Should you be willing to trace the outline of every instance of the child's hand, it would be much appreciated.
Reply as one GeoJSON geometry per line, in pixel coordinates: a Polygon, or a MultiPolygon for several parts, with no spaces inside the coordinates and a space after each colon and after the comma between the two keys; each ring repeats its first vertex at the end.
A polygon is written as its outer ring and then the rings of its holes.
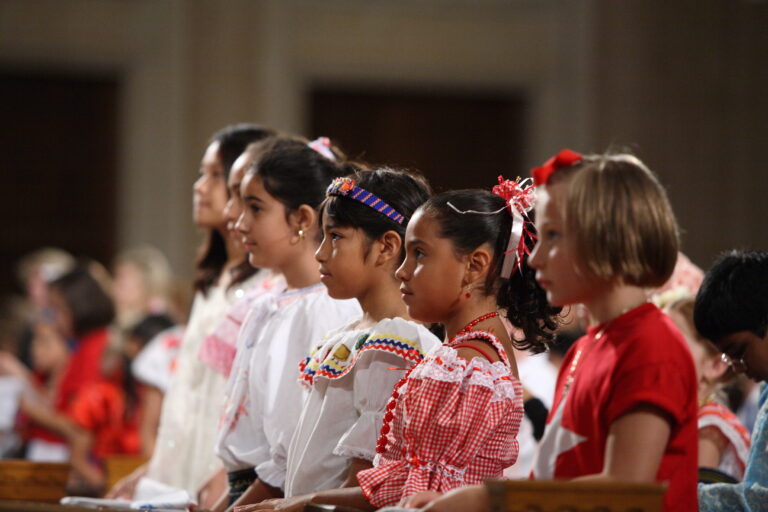
{"type": "Polygon", "coordinates": [[[142,477],[146,475],[148,468],[148,464],[144,464],[132,472],[132,473],[118,481],[109,491],[104,497],[108,499],[121,499],[132,500],[137,484],[142,477]]]}
{"type": "Polygon", "coordinates": [[[427,490],[429,491],[422,491],[408,497],[403,498],[397,506],[407,508],[421,508],[427,505],[443,495],[439,492],[427,490]]]}
{"type": "Polygon", "coordinates": [[[260,503],[235,507],[233,512],[245,512],[267,510],[272,510],[284,512],[302,512],[304,508],[311,500],[311,496],[296,496],[298,497],[265,500],[260,503]]]}

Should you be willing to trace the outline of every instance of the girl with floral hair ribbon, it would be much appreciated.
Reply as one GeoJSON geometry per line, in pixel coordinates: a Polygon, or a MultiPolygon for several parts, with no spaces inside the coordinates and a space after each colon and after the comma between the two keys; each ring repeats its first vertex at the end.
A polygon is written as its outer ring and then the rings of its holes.
{"type": "MultiPolygon", "coordinates": [[[[552,338],[558,309],[548,306],[544,291],[536,285],[534,272],[527,264],[527,255],[534,245],[535,229],[528,216],[534,199],[532,186],[502,180],[493,193],[481,190],[467,190],[442,193],[430,199],[415,212],[407,226],[405,239],[406,257],[396,274],[409,315],[419,321],[442,323],[447,339],[401,378],[386,407],[373,468],[356,473],[361,487],[316,492],[311,498],[312,503],[347,505],[370,510],[391,505],[417,507],[445,491],[502,476],[502,471],[516,461],[518,450],[516,438],[523,412],[523,392],[517,373],[512,347],[540,352],[552,338]],[[511,339],[502,323],[502,314],[525,334],[522,340],[511,339]]],[[[279,504],[264,503],[247,510],[295,510],[279,504]]]]}
{"type": "MultiPolygon", "coordinates": [[[[676,221],[662,185],[640,160],[629,154],[584,155],[565,149],[532,172],[537,188],[536,220],[539,239],[529,261],[551,304],[558,306],[583,304],[593,324],[567,353],[560,367],[553,404],[532,473],[535,479],[574,479],[597,482],[667,482],[663,511],[697,511],[696,491],[698,438],[696,428],[697,384],[693,362],[683,337],[670,318],[647,300],[647,289],[661,286],[672,274],[678,255],[678,233],[676,221]]],[[[453,510],[477,512],[489,509],[488,496],[481,485],[460,490],[434,501],[425,511],[434,512],[453,510]]]]}

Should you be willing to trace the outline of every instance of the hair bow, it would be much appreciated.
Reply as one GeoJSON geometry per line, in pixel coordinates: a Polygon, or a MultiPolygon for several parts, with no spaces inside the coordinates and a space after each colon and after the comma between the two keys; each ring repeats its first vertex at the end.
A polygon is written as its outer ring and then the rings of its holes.
{"type": "Polygon", "coordinates": [[[337,160],[336,157],[331,149],[331,143],[329,137],[320,137],[308,143],[309,147],[328,159],[335,162],[337,160]]]}
{"type": "Polygon", "coordinates": [[[569,149],[562,149],[558,154],[547,160],[544,164],[539,167],[535,168],[531,171],[535,185],[547,185],[551,176],[555,171],[561,168],[568,167],[582,160],[582,155],[569,149]]]}
{"type": "Polygon", "coordinates": [[[531,252],[526,243],[526,238],[536,240],[536,235],[529,229],[530,223],[527,215],[533,207],[536,199],[535,190],[530,178],[523,180],[505,180],[502,176],[498,176],[499,184],[493,187],[492,192],[506,200],[507,208],[513,219],[510,237],[505,253],[501,271],[501,277],[510,278],[516,266],[522,272],[522,258],[531,252]]]}

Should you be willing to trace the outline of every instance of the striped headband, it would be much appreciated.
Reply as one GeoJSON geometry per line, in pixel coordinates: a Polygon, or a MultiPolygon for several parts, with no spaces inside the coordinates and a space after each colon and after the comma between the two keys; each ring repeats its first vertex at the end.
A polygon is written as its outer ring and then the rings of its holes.
{"type": "Polygon", "coordinates": [[[356,181],[351,178],[335,178],[326,191],[326,196],[339,196],[349,198],[364,204],[389,218],[398,224],[402,224],[404,220],[404,216],[374,194],[356,185],[356,181]]]}

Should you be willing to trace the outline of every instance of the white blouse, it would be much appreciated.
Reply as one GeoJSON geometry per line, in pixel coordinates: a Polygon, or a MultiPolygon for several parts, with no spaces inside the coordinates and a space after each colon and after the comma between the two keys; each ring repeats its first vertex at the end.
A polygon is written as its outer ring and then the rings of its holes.
{"type": "Polygon", "coordinates": [[[161,332],[151,339],[131,363],[131,370],[134,378],[146,385],[159,389],[162,393],[166,393],[170,387],[177,364],[177,359],[184,335],[184,326],[177,325],[161,332]]]}
{"type": "Polygon", "coordinates": [[[254,467],[259,478],[270,486],[283,488],[284,484],[288,445],[300,415],[305,392],[296,380],[297,367],[312,345],[329,331],[347,323],[362,313],[356,300],[335,300],[328,296],[325,285],[320,284],[255,301],[252,308],[241,329],[237,345],[237,351],[227,386],[215,451],[223,462],[227,472],[254,467]]]}
{"type": "Polygon", "coordinates": [[[201,343],[236,299],[244,296],[245,290],[258,283],[264,276],[257,273],[244,282],[228,289],[213,285],[205,296],[199,292],[195,298],[177,359],[176,372],[164,397],[156,444],[145,478],[186,491],[195,496],[207,479],[220,469],[221,464],[212,449],[215,439],[218,414],[222,404],[226,378],[199,360],[198,355],[201,343]]]}
{"type": "Polygon", "coordinates": [[[287,497],[340,487],[346,479],[352,457],[373,461],[386,404],[396,383],[405,375],[405,370],[420,361],[427,352],[440,345],[440,341],[422,325],[399,318],[382,320],[369,329],[360,330],[344,328],[328,334],[323,344],[317,347],[301,366],[300,379],[310,390],[288,451],[287,472],[285,491],[287,497]]]}

